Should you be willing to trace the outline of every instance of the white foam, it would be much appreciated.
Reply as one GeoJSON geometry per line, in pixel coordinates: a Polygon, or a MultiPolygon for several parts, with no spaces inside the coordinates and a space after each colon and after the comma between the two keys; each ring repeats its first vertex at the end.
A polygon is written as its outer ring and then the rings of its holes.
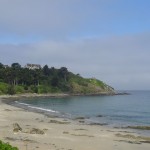
{"type": "Polygon", "coordinates": [[[58,111],[55,111],[50,109],[46,109],[39,107],[31,106],[27,106],[31,108],[40,110],[50,112],[58,113],[58,111]]]}
{"type": "Polygon", "coordinates": [[[17,101],[15,101],[15,103],[23,105],[29,106],[29,104],[23,103],[21,103],[17,101]]]}
{"type": "Polygon", "coordinates": [[[19,102],[17,101],[14,102],[21,105],[24,105],[30,108],[36,109],[49,112],[58,113],[60,112],[52,110],[51,109],[47,109],[39,107],[32,106],[28,104],[19,102]]]}

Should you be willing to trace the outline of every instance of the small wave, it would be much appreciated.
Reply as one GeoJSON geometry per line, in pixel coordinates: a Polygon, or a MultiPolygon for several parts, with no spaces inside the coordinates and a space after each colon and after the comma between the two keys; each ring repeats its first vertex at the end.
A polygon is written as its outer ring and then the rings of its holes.
{"type": "Polygon", "coordinates": [[[56,111],[50,109],[46,109],[39,107],[32,106],[28,104],[19,102],[17,101],[14,102],[21,105],[24,105],[30,108],[36,109],[49,112],[58,113],[60,112],[56,111]]]}
{"type": "Polygon", "coordinates": [[[27,106],[29,106],[29,104],[23,103],[21,103],[17,101],[15,101],[15,103],[27,106]]]}
{"type": "Polygon", "coordinates": [[[46,109],[39,107],[31,106],[27,106],[30,108],[36,109],[49,112],[58,113],[60,112],[56,111],[50,109],[46,109]]]}

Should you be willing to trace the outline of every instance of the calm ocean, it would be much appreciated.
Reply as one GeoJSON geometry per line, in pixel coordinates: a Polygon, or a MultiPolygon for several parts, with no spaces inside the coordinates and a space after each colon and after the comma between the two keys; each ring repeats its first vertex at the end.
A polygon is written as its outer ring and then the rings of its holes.
{"type": "Polygon", "coordinates": [[[63,115],[71,118],[80,117],[85,117],[87,121],[99,123],[105,123],[109,125],[116,126],[140,125],[150,125],[150,91],[127,91],[131,94],[130,95],[126,95],[104,96],[78,96],[62,98],[43,98],[21,100],[16,102],[21,104],[19,105],[23,105],[30,108],[42,110],[49,112],[50,112],[63,115]]]}

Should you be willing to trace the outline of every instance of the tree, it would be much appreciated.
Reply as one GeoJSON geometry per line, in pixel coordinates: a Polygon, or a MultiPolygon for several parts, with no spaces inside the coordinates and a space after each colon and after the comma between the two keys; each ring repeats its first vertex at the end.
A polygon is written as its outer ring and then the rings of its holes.
{"type": "Polygon", "coordinates": [[[13,83],[14,85],[18,85],[19,80],[19,76],[21,68],[21,65],[18,63],[13,63],[11,66],[13,76],[14,80],[13,78],[13,83]]]}
{"type": "Polygon", "coordinates": [[[65,83],[67,81],[69,72],[68,71],[66,67],[61,67],[59,70],[59,76],[65,80],[65,83]]]}
{"type": "Polygon", "coordinates": [[[43,68],[43,72],[45,76],[48,76],[50,72],[48,66],[49,65],[45,65],[43,68]]]}
{"type": "Polygon", "coordinates": [[[3,74],[4,72],[3,77],[4,75],[4,81],[9,84],[13,84],[15,76],[14,78],[14,71],[13,73],[12,68],[5,68],[3,74]]]}
{"type": "Polygon", "coordinates": [[[2,63],[0,63],[0,69],[4,68],[4,67],[2,63]]]}
{"type": "Polygon", "coordinates": [[[15,89],[13,85],[10,85],[8,88],[8,92],[7,93],[11,95],[12,95],[16,94],[15,89]]]}
{"type": "Polygon", "coordinates": [[[55,87],[58,87],[59,85],[59,78],[56,76],[54,76],[51,81],[51,85],[55,87]]]}
{"type": "Polygon", "coordinates": [[[5,70],[3,65],[4,64],[0,63],[0,81],[1,83],[4,79],[5,70]]]}
{"type": "Polygon", "coordinates": [[[10,66],[14,69],[21,69],[21,65],[18,63],[14,63],[10,66]]]}

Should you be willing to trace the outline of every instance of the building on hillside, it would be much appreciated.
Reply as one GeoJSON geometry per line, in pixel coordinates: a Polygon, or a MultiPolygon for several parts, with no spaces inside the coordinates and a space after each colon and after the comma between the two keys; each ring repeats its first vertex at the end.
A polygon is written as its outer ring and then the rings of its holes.
{"type": "Polygon", "coordinates": [[[41,65],[37,64],[26,64],[25,67],[26,68],[34,70],[35,69],[41,69],[41,65]]]}
{"type": "Polygon", "coordinates": [[[7,65],[3,65],[4,68],[9,68],[9,66],[7,65]]]}

